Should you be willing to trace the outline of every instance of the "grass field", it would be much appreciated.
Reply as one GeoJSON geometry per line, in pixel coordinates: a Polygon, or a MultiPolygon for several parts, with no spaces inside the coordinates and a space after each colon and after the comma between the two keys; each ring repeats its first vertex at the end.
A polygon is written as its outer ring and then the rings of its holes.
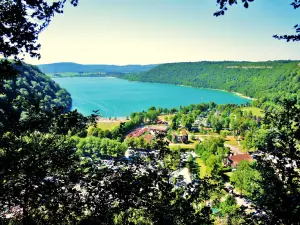
{"type": "Polygon", "coordinates": [[[182,149],[195,149],[196,145],[200,142],[197,140],[190,140],[189,138],[189,143],[187,144],[180,143],[174,144],[172,143],[171,142],[169,146],[171,150],[175,149],[179,147],[182,149]]]}
{"type": "Polygon", "coordinates": [[[168,115],[162,115],[158,116],[158,119],[162,121],[166,121],[165,119],[165,117],[169,117],[168,118],[167,122],[168,121],[171,121],[175,114],[172,114],[168,115]]]}
{"type": "Polygon", "coordinates": [[[196,138],[200,138],[201,141],[208,140],[206,139],[216,138],[220,137],[220,135],[214,134],[210,135],[208,134],[206,135],[203,134],[199,135],[195,135],[196,138]]]}
{"type": "Polygon", "coordinates": [[[241,147],[237,141],[235,137],[234,139],[234,136],[227,136],[225,140],[225,144],[226,144],[237,147],[241,147]]]}
{"type": "Polygon", "coordinates": [[[204,178],[206,174],[206,167],[202,160],[199,158],[197,158],[196,161],[197,163],[200,167],[200,178],[204,178]]]}
{"type": "Polygon", "coordinates": [[[195,145],[189,144],[185,144],[179,143],[181,144],[170,144],[169,146],[171,150],[177,149],[179,147],[181,149],[194,149],[195,147],[195,145]]]}
{"type": "Polygon", "coordinates": [[[264,115],[264,113],[262,109],[255,107],[244,107],[240,110],[244,111],[248,111],[246,112],[252,111],[252,113],[253,115],[263,117],[264,115]]]}
{"type": "Polygon", "coordinates": [[[97,123],[97,127],[102,129],[103,130],[111,130],[121,124],[120,123],[119,121],[112,121],[110,122],[99,122],[97,123]]]}

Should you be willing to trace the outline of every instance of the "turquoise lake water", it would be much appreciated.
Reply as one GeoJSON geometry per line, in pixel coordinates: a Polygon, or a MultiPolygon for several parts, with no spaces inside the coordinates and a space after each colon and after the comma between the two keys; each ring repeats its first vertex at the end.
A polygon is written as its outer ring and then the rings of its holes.
{"type": "Polygon", "coordinates": [[[91,114],[93,110],[99,110],[101,115],[105,117],[124,117],[128,116],[133,112],[139,112],[145,110],[152,106],[165,108],[169,108],[189,105],[212,101],[219,104],[229,103],[242,104],[251,101],[240,97],[231,93],[215,90],[188,87],[165,84],[136,82],[131,82],[126,80],[106,77],[105,78],[93,77],[80,78],[80,77],[73,78],[68,77],[66,78],[55,78],[53,79],[62,87],[67,89],[71,94],[73,101],[72,109],[76,109],[80,112],[85,115],[91,114]]]}

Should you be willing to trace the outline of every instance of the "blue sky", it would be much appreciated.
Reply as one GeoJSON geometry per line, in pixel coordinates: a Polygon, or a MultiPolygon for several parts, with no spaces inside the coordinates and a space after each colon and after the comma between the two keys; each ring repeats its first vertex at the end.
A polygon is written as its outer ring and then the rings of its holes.
{"type": "Polygon", "coordinates": [[[143,64],[190,61],[216,60],[241,60],[260,61],[284,59],[293,59],[300,60],[300,42],[290,43],[273,39],[272,34],[290,34],[294,32],[293,26],[299,22],[300,9],[295,10],[290,6],[291,0],[255,0],[248,9],[244,9],[241,4],[231,7],[223,17],[214,17],[213,13],[217,10],[216,0],[79,0],[79,5],[74,8],[67,4],[64,14],[55,16],[47,29],[41,33],[39,40],[42,46],[40,52],[42,56],[41,60],[26,58],[26,62],[36,64],[59,62],[75,62],[85,64],[143,64]]]}

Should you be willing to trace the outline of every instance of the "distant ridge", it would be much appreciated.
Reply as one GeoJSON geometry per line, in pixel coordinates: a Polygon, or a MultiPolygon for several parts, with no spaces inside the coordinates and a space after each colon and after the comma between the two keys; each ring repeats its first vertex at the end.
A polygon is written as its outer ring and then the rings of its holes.
{"type": "Polygon", "coordinates": [[[120,66],[116,65],[98,64],[93,64],[89,65],[79,64],[71,62],[60,62],[58,63],[42,64],[38,65],[38,67],[42,72],[47,73],[64,73],[68,72],[79,73],[87,73],[102,72],[113,73],[111,72],[120,73],[132,73],[148,71],[158,65],[159,64],[141,65],[124,65],[120,66]]]}

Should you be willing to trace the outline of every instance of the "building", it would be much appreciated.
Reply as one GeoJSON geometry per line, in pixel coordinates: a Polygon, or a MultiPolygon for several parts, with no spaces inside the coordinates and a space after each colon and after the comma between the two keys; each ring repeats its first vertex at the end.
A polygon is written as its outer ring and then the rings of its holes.
{"type": "Polygon", "coordinates": [[[181,140],[182,138],[182,142],[186,144],[188,143],[188,134],[186,130],[183,130],[181,140]]]}
{"type": "Polygon", "coordinates": [[[180,135],[173,134],[172,137],[172,142],[175,143],[181,143],[188,144],[188,134],[186,130],[183,130],[180,135]]]}
{"type": "Polygon", "coordinates": [[[169,128],[168,126],[164,125],[151,125],[150,127],[149,125],[149,130],[151,134],[155,135],[157,133],[167,133],[167,132],[169,128]]]}
{"type": "Polygon", "coordinates": [[[146,134],[144,137],[145,140],[149,143],[154,139],[154,138],[155,137],[150,134],[146,134]]]}
{"type": "Polygon", "coordinates": [[[239,163],[243,160],[250,162],[254,161],[254,160],[251,155],[250,156],[247,152],[246,154],[239,154],[231,156],[228,158],[229,164],[230,165],[235,168],[236,168],[239,163]]]}
{"type": "Polygon", "coordinates": [[[129,133],[126,137],[126,138],[135,137],[139,137],[145,133],[147,130],[148,132],[148,128],[146,127],[142,127],[144,128],[137,128],[133,131],[129,133]]]}

